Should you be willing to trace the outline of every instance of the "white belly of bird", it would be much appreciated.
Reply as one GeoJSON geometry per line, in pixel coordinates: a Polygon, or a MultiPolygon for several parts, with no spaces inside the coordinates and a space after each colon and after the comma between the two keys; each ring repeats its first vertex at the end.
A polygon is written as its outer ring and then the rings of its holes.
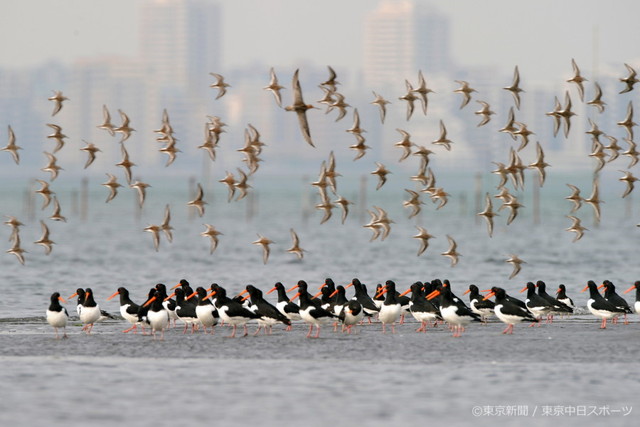
{"type": "Polygon", "coordinates": [[[380,310],[379,315],[379,320],[384,324],[390,324],[396,322],[400,316],[402,308],[401,308],[400,304],[385,305],[383,304],[380,310]]]}
{"type": "Polygon", "coordinates": [[[606,319],[610,319],[616,315],[618,315],[621,313],[616,313],[605,310],[601,310],[593,308],[592,306],[595,300],[589,299],[587,304],[588,308],[592,314],[598,317],[606,319]]]}
{"type": "Polygon", "coordinates": [[[423,312],[418,311],[416,312],[411,312],[412,315],[417,321],[422,322],[426,322],[430,321],[435,320],[437,316],[436,315],[435,313],[423,312]]]}
{"type": "Polygon", "coordinates": [[[100,306],[90,307],[83,306],[81,310],[79,315],[80,321],[84,324],[92,324],[96,322],[100,318],[101,314],[99,307],[100,306]]]}
{"type": "Polygon", "coordinates": [[[285,316],[290,320],[292,321],[296,321],[301,320],[299,313],[289,313],[285,312],[285,307],[288,303],[284,301],[276,303],[276,308],[285,316]]]}
{"type": "Polygon", "coordinates": [[[166,310],[156,312],[151,310],[148,311],[147,317],[151,327],[153,331],[161,331],[167,328],[169,320],[169,316],[166,310]]]}
{"type": "Polygon", "coordinates": [[[498,319],[507,324],[513,325],[519,323],[525,319],[522,316],[512,315],[502,313],[501,308],[502,310],[502,305],[500,304],[501,305],[496,305],[494,308],[494,312],[496,316],[498,319]]]}
{"type": "Polygon", "coordinates": [[[47,310],[46,314],[46,318],[48,322],[52,327],[57,328],[62,328],[66,327],[68,316],[64,310],[58,311],[60,312],[55,311],[47,310]]]}
{"type": "Polygon", "coordinates": [[[214,307],[211,305],[200,305],[196,307],[196,314],[198,319],[203,326],[209,327],[215,325],[217,322],[213,315],[214,307]]]}
{"type": "Polygon", "coordinates": [[[559,299],[558,301],[565,304],[566,305],[571,308],[575,308],[570,299],[568,298],[564,299],[559,299]]]}
{"type": "Polygon", "coordinates": [[[311,306],[304,310],[300,309],[300,315],[302,320],[313,325],[318,326],[325,324],[331,323],[331,317],[323,317],[317,318],[313,317],[310,313],[315,307],[311,306]]]}
{"type": "Polygon", "coordinates": [[[356,315],[351,314],[349,311],[345,311],[344,319],[343,324],[347,326],[351,326],[356,324],[360,322],[363,318],[364,314],[363,310],[359,310],[361,311],[356,315]]]}
{"type": "Polygon", "coordinates": [[[232,325],[245,325],[249,320],[247,317],[241,316],[231,317],[227,315],[227,311],[228,307],[224,306],[218,309],[219,316],[223,320],[225,324],[232,325]]]}
{"type": "Polygon", "coordinates": [[[127,305],[120,306],[120,312],[123,318],[132,324],[136,324],[138,321],[138,316],[136,315],[131,314],[127,312],[127,308],[129,307],[129,304],[125,304],[127,305]]]}
{"type": "Polygon", "coordinates": [[[636,301],[633,306],[634,308],[635,313],[640,314],[640,301],[636,301]]]}
{"type": "Polygon", "coordinates": [[[485,317],[489,316],[493,313],[493,309],[489,308],[482,308],[480,309],[476,307],[475,299],[470,305],[472,311],[477,314],[483,317],[485,317]]]}
{"type": "Polygon", "coordinates": [[[463,326],[469,324],[471,320],[471,316],[460,316],[457,312],[459,307],[453,305],[440,309],[441,315],[444,320],[449,323],[454,325],[463,326]]]}

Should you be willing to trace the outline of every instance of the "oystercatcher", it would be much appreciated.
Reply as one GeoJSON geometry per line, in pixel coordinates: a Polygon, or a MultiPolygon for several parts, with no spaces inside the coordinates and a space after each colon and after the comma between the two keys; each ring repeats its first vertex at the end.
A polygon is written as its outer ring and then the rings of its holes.
{"type": "Polygon", "coordinates": [[[431,300],[437,296],[440,296],[439,306],[441,317],[453,327],[453,337],[460,337],[465,328],[466,325],[473,321],[481,322],[480,316],[472,311],[464,305],[461,306],[456,302],[449,286],[443,284],[434,291],[427,295],[427,299],[431,300]]]}
{"type": "MultiPolygon", "coordinates": [[[[266,293],[268,294],[272,293],[276,289],[278,293],[278,301],[276,305],[276,308],[291,321],[296,321],[301,319],[299,312],[299,307],[296,303],[291,302],[287,295],[286,290],[281,282],[277,282],[272,289],[271,289],[266,293]]],[[[292,325],[288,325],[286,330],[290,331],[292,329],[292,325]]]]}
{"type": "Polygon", "coordinates": [[[497,287],[492,287],[489,293],[485,297],[486,300],[495,295],[495,301],[494,312],[497,318],[508,325],[502,333],[505,334],[512,334],[513,332],[514,325],[525,320],[535,322],[538,320],[525,308],[523,308],[513,302],[508,298],[504,289],[497,287]]]}
{"type": "Polygon", "coordinates": [[[472,311],[477,314],[481,317],[482,322],[486,324],[487,318],[494,313],[494,308],[495,304],[493,301],[484,299],[484,296],[480,295],[479,288],[474,284],[470,284],[468,290],[464,292],[464,295],[469,294],[470,305],[469,305],[472,311]]]}
{"type": "Polygon", "coordinates": [[[117,291],[106,299],[109,301],[119,294],[120,312],[121,316],[133,326],[121,332],[127,333],[133,330],[137,334],[137,327],[139,323],[141,324],[141,327],[144,328],[143,324],[139,322],[138,315],[139,305],[130,300],[129,291],[124,287],[119,287],[117,291]]]}
{"type": "Polygon", "coordinates": [[[60,305],[60,301],[65,302],[58,292],[54,292],[50,298],[50,304],[46,313],[46,318],[48,323],[55,329],[56,339],[59,339],[58,328],[63,328],[63,338],[68,338],[66,331],[66,326],[69,316],[66,308],[60,305]]]}
{"type": "Polygon", "coordinates": [[[625,291],[624,292],[625,294],[629,292],[634,289],[636,289],[636,293],[634,305],[633,304],[634,311],[638,314],[640,314],[640,281],[636,281],[632,286],[625,291]]]}
{"type": "Polygon", "coordinates": [[[305,337],[310,338],[314,325],[318,329],[314,338],[318,338],[320,333],[320,326],[324,324],[330,323],[335,316],[330,312],[320,307],[315,306],[312,302],[307,291],[307,284],[304,280],[300,280],[296,286],[299,290],[297,294],[291,299],[300,298],[300,315],[303,321],[304,321],[310,325],[308,333],[305,337]]]}
{"type": "MultiPolygon", "coordinates": [[[[624,317],[624,325],[628,324],[627,313],[633,313],[628,303],[620,295],[616,293],[615,289],[615,285],[609,280],[605,280],[601,286],[604,286],[604,298],[608,301],[615,305],[616,307],[624,310],[623,319],[624,317]]],[[[614,316],[613,323],[617,323],[618,316],[614,316]]]]}
{"type": "Polygon", "coordinates": [[[624,309],[618,308],[612,303],[608,301],[599,294],[597,286],[593,280],[589,280],[588,283],[581,292],[588,290],[590,295],[587,302],[587,306],[591,313],[596,316],[601,318],[602,320],[600,328],[605,329],[607,320],[617,315],[624,313],[624,309]]]}

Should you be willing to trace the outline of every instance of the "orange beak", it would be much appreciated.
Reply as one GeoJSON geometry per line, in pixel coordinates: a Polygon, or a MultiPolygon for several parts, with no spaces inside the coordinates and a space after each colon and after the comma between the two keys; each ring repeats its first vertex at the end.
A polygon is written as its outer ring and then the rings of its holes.
{"type": "Polygon", "coordinates": [[[428,295],[427,294],[426,299],[430,300],[440,295],[441,293],[440,291],[436,289],[428,295]]]}
{"type": "Polygon", "coordinates": [[[411,289],[410,288],[408,289],[399,295],[399,297],[400,297],[407,295],[410,291],[411,293],[411,289]]]}
{"type": "Polygon", "coordinates": [[[490,290],[489,289],[489,294],[487,294],[484,298],[484,300],[487,300],[492,297],[495,296],[495,292],[494,292],[490,290]]]}
{"type": "Polygon", "coordinates": [[[90,292],[85,292],[85,299],[87,298],[92,294],[90,292]]]}
{"type": "Polygon", "coordinates": [[[246,295],[248,296],[243,297],[241,301],[243,302],[251,297],[249,296],[251,295],[246,295]]]}
{"type": "Polygon", "coordinates": [[[326,286],[328,285],[325,283],[323,283],[318,289],[320,290],[326,286]]]}
{"type": "Polygon", "coordinates": [[[635,284],[633,285],[629,288],[623,292],[625,294],[631,291],[636,288],[635,284]]]}
{"type": "Polygon", "coordinates": [[[108,296],[107,301],[111,300],[113,298],[118,295],[119,295],[119,291],[117,291],[109,297],[108,296]]]}
{"type": "Polygon", "coordinates": [[[206,295],[205,299],[206,299],[210,298],[216,294],[216,291],[214,291],[212,292],[207,295],[206,295]]]}
{"type": "Polygon", "coordinates": [[[559,287],[556,292],[556,293],[560,293],[561,291],[561,290],[559,287]]]}
{"type": "Polygon", "coordinates": [[[464,295],[468,294],[470,291],[470,289],[468,289],[462,294],[464,295]]]}
{"type": "Polygon", "coordinates": [[[187,297],[186,300],[188,300],[197,295],[197,291],[195,292],[194,292],[187,297]]]}
{"type": "Polygon", "coordinates": [[[338,292],[337,288],[329,297],[331,298],[335,296],[335,294],[336,296],[338,292]]]}
{"type": "Polygon", "coordinates": [[[147,302],[143,304],[143,307],[147,307],[149,305],[154,301],[156,300],[156,296],[153,296],[152,298],[147,301],[147,302]]]}
{"type": "Polygon", "coordinates": [[[584,287],[581,291],[581,292],[585,292],[588,288],[588,285],[584,287]]]}
{"type": "Polygon", "coordinates": [[[237,295],[240,296],[241,296],[248,292],[246,289],[244,290],[237,295]]]}
{"type": "Polygon", "coordinates": [[[79,294],[76,292],[74,293],[69,297],[66,299],[71,299],[77,296],[79,294]]]}
{"type": "Polygon", "coordinates": [[[173,292],[173,293],[165,298],[164,301],[166,301],[170,299],[175,296],[175,292],[173,292]]]}
{"type": "Polygon", "coordinates": [[[492,290],[490,289],[486,289],[488,290],[482,290],[479,292],[492,292],[492,290]]]}
{"type": "Polygon", "coordinates": [[[292,302],[298,297],[300,296],[300,293],[299,292],[295,294],[290,300],[292,302]]]}
{"type": "Polygon", "coordinates": [[[274,287],[270,289],[267,293],[268,294],[269,294],[276,290],[277,289],[274,285],[274,287]]]}
{"type": "Polygon", "coordinates": [[[353,283],[349,283],[346,287],[345,285],[345,289],[353,286],[353,283]]]}
{"type": "Polygon", "coordinates": [[[520,293],[522,293],[526,291],[528,289],[526,285],[525,287],[523,287],[520,291],[520,293]]]}
{"type": "Polygon", "coordinates": [[[172,287],[171,290],[173,290],[181,286],[181,285],[179,282],[178,284],[172,287]]]}
{"type": "Polygon", "coordinates": [[[599,285],[597,289],[600,289],[604,287],[606,285],[604,283],[600,285],[600,287],[599,285]]]}
{"type": "Polygon", "coordinates": [[[387,292],[387,288],[384,286],[382,287],[381,287],[379,292],[375,295],[375,297],[379,297],[386,293],[387,292]]]}
{"type": "Polygon", "coordinates": [[[319,292],[315,294],[312,298],[313,299],[314,299],[321,295],[322,293],[323,292],[319,292]]]}
{"type": "Polygon", "coordinates": [[[298,287],[297,283],[296,285],[287,290],[287,292],[289,292],[293,291],[293,290],[298,288],[298,287]]]}
{"type": "Polygon", "coordinates": [[[66,301],[60,296],[59,295],[58,300],[64,303],[66,303],[66,301]]]}

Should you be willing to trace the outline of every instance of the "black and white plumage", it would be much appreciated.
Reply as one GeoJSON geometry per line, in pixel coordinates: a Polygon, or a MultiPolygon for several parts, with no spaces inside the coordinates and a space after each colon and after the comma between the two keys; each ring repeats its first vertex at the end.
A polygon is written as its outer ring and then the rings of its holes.
{"type": "Polygon", "coordinates": [[[144,324],[139,320],[138,313],[140,306],[132,301],[130,298],[129,291],[124,287],[119,287],[116,292],[106,299],[109,300],[119,295],[120,311],[121,316],[133,326],[121,332],[126,333],[132,331],[137,332],[137,326],[141,325],[144,333],[144,324]]]}
{"type": "MultiPolygon", "coordinates": [[[[272,289],[271,289],[266,293],[269,294],[277,289],[278,297],[278,301],[276,305],[276,308],[291,321],[297,321],[301,319],[299,311],[300,311],[299,306],[290,300],[287,295],[286,290],[281,282],[277,282],[272,289]]],[[[289,324],[285,330],[290,330],[293,328],[289,324]]]]}
{"type": "Polygon", "coordinates": [[[320,307],[315,306],[311,301],[310,297],[307,290],[308,285],[305,281],[300,280],[297,285],[299,292],[291,299],[300,298],[300,316],[303,321],[309,324],[309,330],[306,337],[310,339],[314,325],[317,330],[315,337],[313,338],[319,338],[320,331],[320,327],[331,322],[335,316],[334,314],[320,307]]]}
{"type": "Polygon", "coordinates": [[[634,289],[636,289],[635,301],[633,305],[633,310],[638,314],[640,314],[640,281],[636,281],[632,286],[625,291],[624,292],[625,294],[633,290],[634,289]]]}
{"type": "Polygon", "coordinates": [[[546,300],[553,307],[547,318],[548,322],[552,323],[554,314],[568,314],[573,313],[573,308],[561,302],[547,293],[546,290],[546,283],[539,279],[536,283],[536,287],[538,291],[538,295],[542,298],[546,300]]]}
{"type": "MultiPolygon", "coordinates": [[[[628,324],[627,314],[632,313],[632,311],[629,305],[625,299],[615,292],[615,286],[610,280],[606,280],[603,282],[604,292],[604,298],[609,302],[613,304],[618,308],[625,310],[623,315],[625,324],[628,324]]],[[[617,321],[617,316],[615,316],[613,320],[615,324],[617,321]]]]}
{"type": "Polygon", "coordinates": [[[523,321],[528,320],[535,323],[537,320],[528,310],[514,303],[512,298],[508,297],[504,289],[497,287],[492,287],[490,293],[485,296],[485,300],[495,295],[495,300],[494,313],[499,320],[508,325],[502,333],[505,334],[512,334],[513,332],[514,325],[523,321]]]}
{"type": "Polygon", "coordinates": [[[95,301],[93,292],[91,288],[86,288],[84,294],[84,300],[79,310],[79,316],[80,320],[83,324],[83,330],[88,334],[90,334],[95,323],[100,319],[101,315],[101,311],[99,306],[95,301]]]}
{"type": "Polygon", "coordinates": [[[211,334],[214,334],[215,327],[218,323],[219,315],[211,300],[207,296],[207,291],[202,287],[198,287],[191,297],[195,294],[197,298],[197,304],[195,308],[197,320],[203,326],[203,330],[206,335],[207,332],[207,327],[211,328],[211,334]]]}
{"type": "Polygon", "coordinates": [[[262,291],[254,286],[250,284],[246,286],[246,290],[249,294],[252,303],[255,308],[254,312],[259,315],[258,324],[259,326],[254,335],[258,334],[261,328],[264,328],[264,333],[271,334],[273,325],[280,322],[287,326],[291,326],[291,320],[283,314],[273,305],[264,299],[262,291]]]}
{"type": "Polygon", "coordinates": [[[409,290],[400,295],[403,296],[410,291],[411,293],[409,309],[412,316],[422,325],[415,332],[425,332],[431,321],[435,322],[441,319],[439,312],[439,308],[430,301],[426,299],[426,295],[423,290],[424,286],[421,282],[417,282],[412,284],[409,290]]]}
{"type": "Polygon", "coordinates": [[[575,305],[573,301],[570,297],[567,296],[566,291],[566,287],[564,284],[560,284],[556,292],[556,300],[564,304],[568,307],[572,309],[572,310],[575,309],[575,305]]]}
{"type": "Polygon", "coordinates": [[[344,288],[354,287],[355,294],[352,299],[356,299],[363,307],[365,314],[370,317],[375,315],[379,312],[379,308],[376,305],[371,297],[367,293],[363,285],[358,278],[354,278],[349,285],[344,288]]]}
{"type": "Polygon", "coordinates": [[[362,307],[360,303],[355,300],[349,301],[342,307],[338,316],[343,325],[343,332],[346,328],[346,333],[351,334],[353,329],[364,317],[364,312],[362,307]]]}
{"type": "Polygon", "coordinates": [[[450,286],[443,285],[438,287],[435,291],[431,292],[426,298],[430,300],[440,295],[439,307],[440,309],[440,314],[443,319],[453,327],[453,337],[460,337],[465,328],[466,325],[474,321],[480,322],[481,320],[480,316],[465,306],[459,304],[454,301],[454,295],[452,294],[450,286]]]}
{"type": "Polygon", "coordinates": [[[194,332],[196,327],[199,323],[196,311],[197,302],[192,300],[190,301],[186,298],[194,292],[187,293],[184,291],[185,287],[180,287],[175,289],[176,305],[175,313],[178,317],[185,325],[183,332],[184,334],[190,326],[192,334],[194,332]]]}
{"type": "Polygon", "coordinates": [[[480,316],[482,321],[486,323],[488,317],[494,314],[494,308],[495,304],[493,301],[485,299],[483,295],[481,295],[478,287],[474,284],[470,284],[468,290],[463,294],[469,294],[470,307],[472,311],[480,316]]]}
{"type": "Polygon", "coordinates": [[[396,292],[395,284],[392,280],[387,280],[384,287],[382,289],[381,293],[385,293],[385,299],[382,305],[381,305],[378,317],[383,327],[382,333],[386,333],[386,326],[390,324],[392,329],[392,333],[395,333],[395,322],[399,319],[402,312],[402,308],[401,304],[398,300],[396,292]]]}
{"type": "Polygon", "coordinates": [[[164,332],[169,325],[169,315],[163,304],[162,292],[156,289],[153,296],[142,306],[148,309],[146,316],[148,320],[154,340],[156,339],[156,334],[159,330],[161,334],[160,340],[164,340],[164,332]]]}
{"type": "Polygon", "coordinates": [[[589,310],[593,315],[602,319],[600,328],[605,330],[607,319],[610,319],[617,315],[625,313],[625,310],[617,307],[612,303],[606,300],[599,292],[597,286],[593,280],[589,280],[587,284],[581,292],[589,290],[589,298],[587,302],[587,306],[589,310]]]}
{"type": "Polygon", "coordinates": [[[239,325],[243,326],[244,332],[243,336],[247,336],[248,334],[246,323],[251,320],[260,318],[260,315],[246,308],[240,303],[228,297],[225,289],[215,283],[212,287],[212,292],[206,297],[216,296],[214,305],[218,311],[221,320],[227,325],[232,325],[233,329],[232,333],[229,337],[231,338],[235,337],[237,328],[239,325]]]}
{"type": "Polygon", "coordinates": [[[550,314],[553,310],[553,305],[548,301],[536,294],[536,286],[532,282],[528,282],[525,286],[520,292],[527,291],[525,302],[527,308],[533,315],[537,320],[538,327],[540,325],[539,320],[544,316],[550,314]]]}
{"type": "Polygon", "coordinates": [[[68,338],[66,331],[66,327],[69,315],[65,307],[60,304],[60,301],[65,302],[62,298],[58,292],[54,292],[50,298],[50,304],[46,312],[46,318],[48,323],[55,329],[56,339],[59,339],[58,329],[61,328],[63,329],[63,334],[62,338],[68,338]]]}

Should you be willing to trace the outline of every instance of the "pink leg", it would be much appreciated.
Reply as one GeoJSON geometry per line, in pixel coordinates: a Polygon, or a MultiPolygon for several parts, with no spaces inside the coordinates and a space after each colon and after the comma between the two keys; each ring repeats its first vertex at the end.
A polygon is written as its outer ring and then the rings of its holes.
{"type": "Polygon", "coordinates": [[[320,332],[320,326],[318,325],[315,327],[317,328],[317,332],[315,336],[315,338],[319,338],[320,332]]]}
{"type": "Polygon", "coordinates": [[[310,324],[308,334],[307,333],[306,338],[309,338],[310,337],[312,332],[313,326],[314,325],[310,324]]]}

